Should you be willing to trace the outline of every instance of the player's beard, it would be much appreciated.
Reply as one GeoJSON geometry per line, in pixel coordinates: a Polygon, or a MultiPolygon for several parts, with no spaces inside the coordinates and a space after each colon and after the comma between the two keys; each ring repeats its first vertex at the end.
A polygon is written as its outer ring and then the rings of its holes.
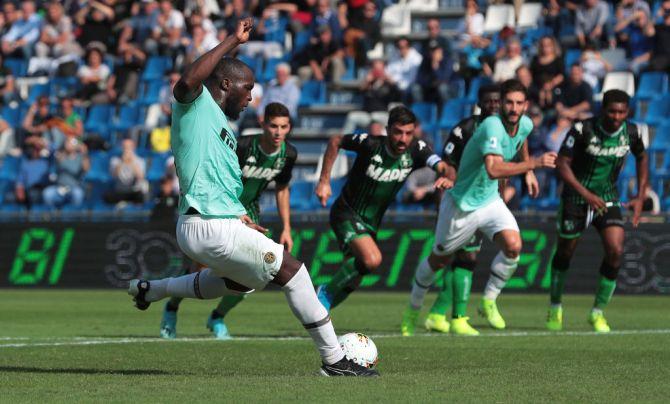
{"type": "Polygon", "coordinates": [[[227,100],[224,108],[224,112],[227,117],[233,120],[239,119],[239,117],[244,107],[241,107],[241,101],[239,97],[232,97],[227,100]]]}

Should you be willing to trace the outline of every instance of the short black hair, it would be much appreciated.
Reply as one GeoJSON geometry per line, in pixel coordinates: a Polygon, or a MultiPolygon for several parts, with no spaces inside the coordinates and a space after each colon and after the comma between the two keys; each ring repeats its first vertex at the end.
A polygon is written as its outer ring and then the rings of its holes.
{"type": "Polygon", "coordinates": [[[404,125],[411,124],[416,124],[418,120],[416,116],[410,109],[406,107],[401,105],[393,108],[389,111],[388,127],[392,127],[396,124],[404,125]]]}
{"type": "Polygon", "coordinates": [[[612,103],[625,103],[628,107],[630,100],[630,96],[624,91],[617,89],[611,89],[604,93],[602,105],[604,107],[612,103]]]}
{"type": "Polygon", "coordinates": [[[522,92],[527,100],[528,96],[527,93],[527,89],[519,80],[515,79],[510,79],[505,81],[504,81],[500,87],[500,91],[501,99],[504,99],[507,94],[514,92],[522,92]]]}
{"type": "Polygon", "coordinates": [[[277,102],[273,102],[268,104],[265,108],[264,113],[264,118],[266,122],[273,118],[278,117],[286,117],[290,118],[290,114],[288,108],[284,105],[277,102]]]}
{"type": "Polygon", "coordinates": [[[481,100],[484,96],[486,94],[495,93],[499,93],[501,89],[499,85],[497,84],[488,84],[480,87],[477,94],[478,100],[481,100]]]}
{"type": "Polygon", "coordinates": [[[208,79],[208,81],[214,80],[216,85],[220,83],[225,79],[236,81],[241,80],[246,72],[253,74],[253,71],[243,62],[236,58],[224,57],[219,61],[208,79]]]}

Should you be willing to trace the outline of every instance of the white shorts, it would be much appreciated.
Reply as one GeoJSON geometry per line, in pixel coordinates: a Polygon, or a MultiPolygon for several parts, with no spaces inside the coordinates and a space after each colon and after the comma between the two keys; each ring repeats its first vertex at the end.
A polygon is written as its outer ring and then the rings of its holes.
{"type": "Polygon", "coordinates": [[[491,240],[499,232],[503,230],[513,230],[519,232],[518,224],[512,213],[501,199],[495,201],[481,208],[469,212],[463,211],[456,206],[450,194],[446,193],[441,201],[435,235],[435,240],[433,248],[433,253],[440,256],[449,255],[466,245],[473,235],[479,230],[491,240]]]}
{"type": "Polygon", "coordinates": [[[193,260],[210,268],[217,275],[223,278],[227,278],[251,289],[262,289],[274,278],[280,269],[283,257],[283,247],[259,232],[250,228],[237,219],[204,218],[198,215],[179,216],[176,232],[177,241],[183,252],[193,260]]]}

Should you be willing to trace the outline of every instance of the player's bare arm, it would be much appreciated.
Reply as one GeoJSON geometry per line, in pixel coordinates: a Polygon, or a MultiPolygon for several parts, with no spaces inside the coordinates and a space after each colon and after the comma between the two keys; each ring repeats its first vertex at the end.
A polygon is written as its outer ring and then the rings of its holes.
{"type": "MultiPolygon", "coordinates": [[[[539,184],[533,170],[529,170],[525,175],[525,181],[528,191],[529,195],[533,198],[537,198],[539,195],[539,184]]],[[[528,140],[526,139],[523,144],[522,148],[520,152],[521,157],[521,161],[530,161],[530,155],[528,145],[528,140]]]]}
{"type": "Polygon", "coordinates": [[[329,141],[325,154],[319,181],[316,188],[315,192],[321,203],[325,207],[332,193],[330,182],[330,177],[333,165],[337,157],[342,139],[342,135],[335,135],[329,141]]]}
{"type": "Polygon", "coordinates": [[[543,167],[550,168],[555,168],[555,163],[557,155],[555,152],[547,152],[538,157],[530,158],[529,160],[516,163],[512,162],[505,162],[502,155],[489,154],[485,156],[485,167],[488,174],[491,179],[498,179],[510,177],[517,175],[522,174],[534,169],[543,167]]]}
{"type": "Polygon", "coordinates": [[[559,174],[564,183],[571,187],[582,196],[593,209],[597,211],[606,211],[607,207],[604,200],[593,193],[581,184],[577,179],[571,167],[572,158],[565,156],[559,156],[556,162],[559,174]]]}
{"type": "Polygon", "coordinates": [[[439,161],[434,168],[438,176],[434,184],[435,189],[441,190],[445,189],[449,189],[453,187],[456,175],[456,170],[451,166],[443,161],[439,161]]]}
{"type": "Polygon", "coordinates": [[[290,194],[288,184],[283,186],[278,186],[276,190],[276,200],[278,212],[282,223],[282,231],[279,238],[279,244],[283,244],[285,248],[289,253],[292,250],[293,242],[291,235],[290,210],[290,194]]]}
{"type": "Polygon", "coordinates": [[[227,54],[238,46],[248,41],[250,33],[253,27],[253,20],[249,18],[238,21],[235,34],[227,37],[224,41],[208,52],[203,55],[186,68],[185,72],[175,86],[173,92],[176,100],[181,103],[190,103],[198,97],[202,90],[202,82],[209,77],[220,60],[227,54]]]}
{"type": "Polygon", "coordinates": [[[634,227],[637,227],[639,223],[644,201],[646,197],[646,190],[648,186],[648,157],[646,151],[636,158],[636,171],[638,187],[638,194],[629,201],[627,205],[628,206],[633,208],[633,214],[632,223],[634,227]]]}

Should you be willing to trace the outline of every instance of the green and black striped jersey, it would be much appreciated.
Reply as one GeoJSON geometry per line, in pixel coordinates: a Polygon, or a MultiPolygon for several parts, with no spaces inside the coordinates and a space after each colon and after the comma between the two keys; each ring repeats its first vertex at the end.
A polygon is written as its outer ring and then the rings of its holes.
{"type": "Polygon", "coordinates": [[[332,209],[349,209],[353,211],[367,224],[377,229],[385,212],[403,185],[409,174],[414,170],[425,166],[434,167],[441,161],[429,145],[422,140],[416,140],[407,148],[406,152],[398,156],[391,153],[386,144],[387,138],[383,136],[371,136],[367,134],[343,135],[340,148],[356,152],[357,156],[348,177],[341,194],[332,209]]]}
{"type": "Polygon", "coordinates": [[[467,143],[474,134],[477,128],[483,119],[482,115],[474,115],[460,121],[450,132],[445,142],[442,152],[442,158],[450,165],[458,169],[463,152],[467,143]]]}
{"type": "MultiPolygon", "coordinates": [[[[586,188],[607,202],[619,202],[619,195],[616,185],[619,174],[629,152],[638,158],[646,151],[637,126],[633,122],[625,121],[617,132],[611,134],[604,131],[600,118],[591,118],[583,121],[576,122],[568,133],[558,154],[571,158],[571,168],[577,180],[586,188]]],[[[585,203],[584,199],[571,187],[566,185],[563,190],[562,198],[575,203],[585,203]]]]}
{"type": "Polygon", "coordinates": [[[260,135],[238,137],[237,154],[242,173],[243,191],[239,198],[249,215],[257,223],[260,211],[258,202],[262,193],[271,181],[275,181],[277,186],[287,186],[291,179],[293,166],[297,158],[297,149],[287,141],[283,143],[280,150],[270,155],[265,153],[260,146],[260,135]]]}

